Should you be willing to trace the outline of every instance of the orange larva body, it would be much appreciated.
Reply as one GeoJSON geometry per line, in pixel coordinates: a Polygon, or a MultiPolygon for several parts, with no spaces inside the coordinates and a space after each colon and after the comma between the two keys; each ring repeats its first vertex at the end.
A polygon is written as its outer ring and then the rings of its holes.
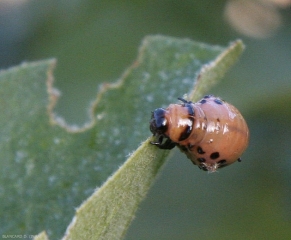
{"type": "Polygon", "coordinates": [[[166,109],[161,108],[157,109],[153,112],[150,124],[150,128],[157,140],[151,144],[157,145],[161,149],[170,149],[177,146],[181,149],[194,164],[199,166],[203,170],[213,172],[220,168],[228,165],[236,161],[240,161],[240,157],[248,145],[249,137],[249,131],[246,122],[238,110],[232,105],[212,95],[208,95],[196,103],[189,102],[183,99],[179,99],[184,103],[180,104],[172,104],[166,109]]]}

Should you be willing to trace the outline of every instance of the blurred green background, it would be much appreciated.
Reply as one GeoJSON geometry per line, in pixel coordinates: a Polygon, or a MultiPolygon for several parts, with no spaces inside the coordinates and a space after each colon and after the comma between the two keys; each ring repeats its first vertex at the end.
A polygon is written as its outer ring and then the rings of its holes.
{"type": "MultiPolygon", "coordinates": [[[[176,37],[187,38],[212,44],[225,46],[234,39],[241,38],[246,45],[246,50],[238,64],[230,71],[220,85],[215,87],[210,93],[220,96],[240,109],[249,124],[251,134],[250,145],[243,157],[243,162],[235,164],[214,174],[208,174],[195,168],[181,152],[175,151],[138,212],[125,239],[291,239],[291,153],[290,149],[291,135],[290,125],[291,113],[291,20],[290,1],[238,1],[187,0],[177,1],[145,1],[133,0],[129,1],[57,0],[34,1],[30,0],[1,0],[0,5],[0,68],[3,69],[23,62],[54,57],[58,60],[55,76],[56,80],[55,86],[63,92],[55,111],[70,124],[82,125],[88,120],[87,109],[97,92],[99,84],[103,82],[115,82],[136,57],[138,47],[144,36],[151,34],[162,34],[176,37]]],[[[150,113],[145,118],[144,124],[148,124],[150,113]]]]}

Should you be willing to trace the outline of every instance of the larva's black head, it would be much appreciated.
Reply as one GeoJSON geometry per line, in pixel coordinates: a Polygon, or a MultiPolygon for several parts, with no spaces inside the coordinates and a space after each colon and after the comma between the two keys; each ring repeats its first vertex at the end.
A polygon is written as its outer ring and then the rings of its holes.
{"type": "Polygon", "coordinates": [[[160,135],[166,132],[167,130],[167,120],[165,117],[166,110],[162,108],[157,108],[152,114],[150,122],[150,131],[155,135],[160,135]]]}

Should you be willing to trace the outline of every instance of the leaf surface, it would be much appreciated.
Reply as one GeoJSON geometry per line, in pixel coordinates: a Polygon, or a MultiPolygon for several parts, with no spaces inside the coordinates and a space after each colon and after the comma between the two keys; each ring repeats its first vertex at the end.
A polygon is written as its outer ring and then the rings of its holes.
{"type": "Polygon", "coordinates": [[[145,38],[140,48],[138,58],[115,84],[103,84],[100,88],[89,112],[92,121],[81,128],[67,126],[63,120],[52,112],[59,94],[53,87],[53,69],[56,61],[52,60],[29,63],[0,72],[0,105],[1,109],[0,124],[0,197],[1,201],[0,212],[1,216],[0,227],[2,234],[35,234],[44,230],[53,239],[61,237],[79,205],[93,193],[77,211],[77,214],[67,233],[68,238],[76,239],[74,233],[89,234],[85,236],[105,238],[109,236],[119,237],[123,236],[140,202],[144,197],[164,162],[169,151],[162,151],[149,145],[147,140],[111,178],[95,193],[94,189],[102,183],[150,134],[148,124],[151,111],[158,107],[165,107],[187,92],[194,99],[204,91],[195,94],[191,93],[197,76],[202,77],[206,74],[199,70],[206,64],[210,66],[217,65],[214,61],[224,62],[215,73],[207,73],[218,78],[233,64],[242,49],[241,41],[234,43],[228,48],[206,45],[189,40],[158,36],[150,36],[145,38]],[[76,231],[76,224],[79,220],[82,224],[81,230],[76,231]],[[85,221],[89,213],[91,218],[85,221]],[[230,56],[232,60],[226,61],[230,56]]]}

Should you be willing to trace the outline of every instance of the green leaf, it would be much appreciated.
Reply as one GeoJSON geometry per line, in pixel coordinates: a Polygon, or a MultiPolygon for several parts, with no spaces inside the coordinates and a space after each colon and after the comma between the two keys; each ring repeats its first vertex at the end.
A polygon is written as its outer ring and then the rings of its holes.
{"type": "Polygon", "coordinates": [[[104,185],[92,195],[89,199],[85,201],[77,211],[76,215],[67,231],[67,236],[63,239],[119,239],[124,235],[127,228],[134,217],[134,213],[142,199],[143,199],[161,167],[164,163],[169,151],[161,151],[157,148],[150,145],[150,138],[137,149],[114,175],[108,179],[104,185]]]}
{"type": "Polygon", "coordinates": [[[235,43],[229,48],[215,47],[187,40],[158,36],[151,36],[144,39],[138,58],[115,84],[103,84],[100,88],[89,112],[92,120],[80,128],[66,125],[64,121],[52,111],[59,94],[53,87],[52,71],[55,64],[54,60],[29,63],[0,72],[0,105],[1,109],[0,126],[0,197],[1,201],[0,212],[0,226],[1,234],[35,234],[44,230],[53,239],[61,237],[74,214],[74,209],[89,197],[79,209],[67,232],[69,238],[73,238],[82,233],[82,238],[100,237],[100,239],[113,236],[117,238],[123,236],[137,208],[164,162],[169,151],[162,151],[150,145],[147,140],[111,178],[97,192],[93,191],[111,174],[140,143],[149,136],[148,123],[151,111],[156,108],[174,102],[185,93],[189,93],[193,87],[195,77],[204,64],[224,63],[213,76],[220,76],[237,58],[242,47],[240,42],[235,43]],[[231,55],[233,60],[227,60],[231,55]]]}

